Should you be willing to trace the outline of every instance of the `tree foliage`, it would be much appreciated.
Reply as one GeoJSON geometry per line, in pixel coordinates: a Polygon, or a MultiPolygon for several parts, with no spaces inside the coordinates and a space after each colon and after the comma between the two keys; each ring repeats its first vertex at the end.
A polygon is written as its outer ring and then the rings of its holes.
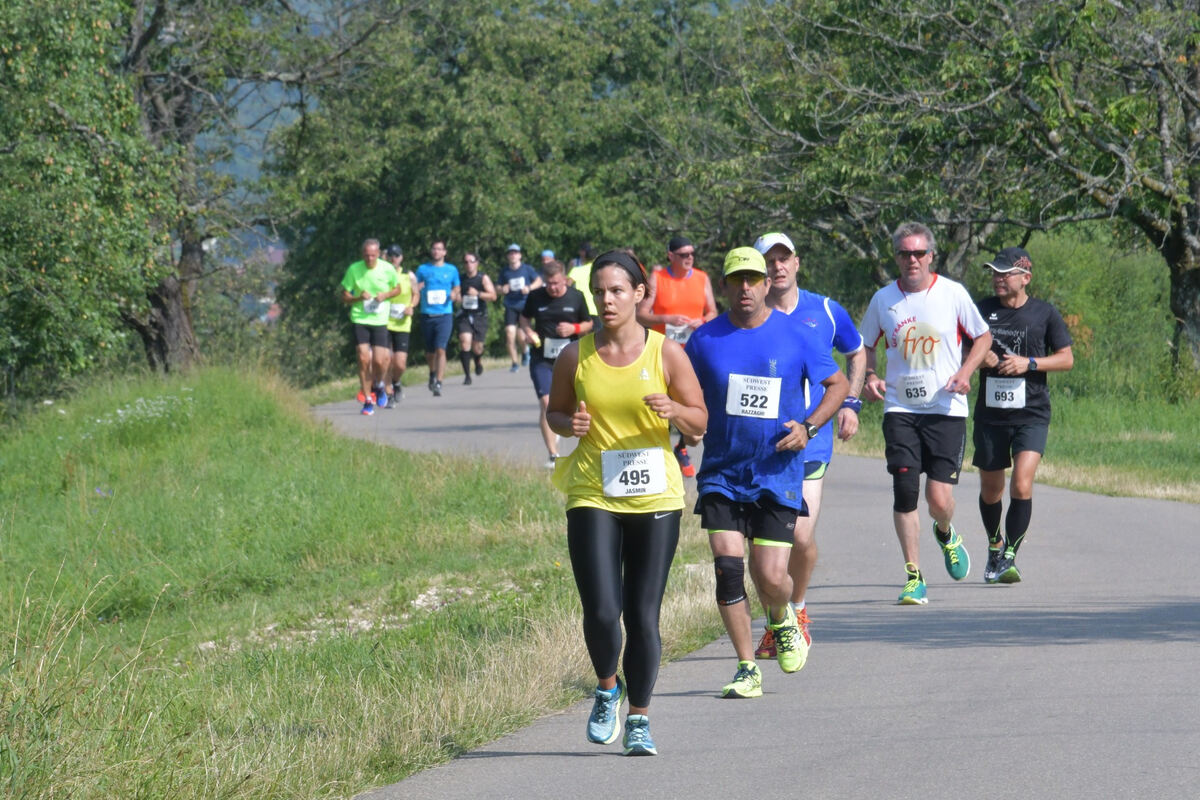
{"type": "Polygon", "coordinates": [[[371,42],[369,64],[351,80],[317,91],[316,107],[290,126],[283,141],[284,156],[273,164],[276,215],[290,218],[295,280],[289,288],[292,313],[315,311],[325,319],[342,318],[331,291],[362,239],[372,235],[402,243],[414,268],[434,236],[446,237],[453,259],[467,249],[479,250],[490,270],[498,267],[506,244],[516,240],[530,253],[546,247],[573,255],[577,242],[590,239],[599,249],[632,244],[646,260],[659,257],[669,232],[692,221],[666,222],[662,175],[646,169],[644,156],[662,119],[690,114],[686,103],[668,103],[691,78],[683,29],[711,32],[720,23],[711,4],[654,2],[471,2],[429,2],[371,42]]]}
{"type": "Polygon", "coordinates": [[[107,351],[120,346],[125,331],[120,318],[156,276],[153,254],[166,251],[160,232],[173,213],[164,166],[143,137],[132,89],[119,74],[119,36],[109,21],[115,16],[116,3],[65,0],[51,4],[7,3],[0,7],[0,156],[0,365],[7,371],[8,391],[27,384],[46,384],[89,367],[107,351]]]}
{"type": "MultiPolygon", "coordinates": [[[[821,1],[805,3],[748,3],[745,36],[761,45],[740,64],[735,108],[743,111],[725,145],[726,161],[738,161],[747,141],[763,155],[734,190],[745,196],[774,193],[775,204],[760,211],[817,230],[868,263],[885,264],[887,230],[904,218],[921,218],[941,229],[941,268],[959,276],[978,251],[1026,240],[1032,231],[1106,218],[1127,238],[1139,237],[1160,253],[1171,275],[1171,307],[1177,318],[1176,343],[1200,360],[1200,55],[1196,50],[1200,5],[1150,0],[1067,4],[1012,0],[972,4],[935,0],[890,3],[821,1]]],[[[696,161],[702,174],[714,168],[696,161]]]]}

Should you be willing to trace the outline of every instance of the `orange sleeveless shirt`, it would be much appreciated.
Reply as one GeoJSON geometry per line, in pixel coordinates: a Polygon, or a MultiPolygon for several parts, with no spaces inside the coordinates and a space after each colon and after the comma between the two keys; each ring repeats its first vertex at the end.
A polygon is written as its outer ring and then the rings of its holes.
{"type": "MultiPolygon", "coordinates": [[[[665,267],[655,271],[656,292],[652,312],[656,314],[678,314],[693,318],[703,317],[705,309],[705,294],[706,276],[701,270],[694,268],[688,270],[682,278],[675,278],[669,269],[665,267]]],[[[655,324],[652,329],[661,332],[665,332],[665,325],[655,324]]]]}

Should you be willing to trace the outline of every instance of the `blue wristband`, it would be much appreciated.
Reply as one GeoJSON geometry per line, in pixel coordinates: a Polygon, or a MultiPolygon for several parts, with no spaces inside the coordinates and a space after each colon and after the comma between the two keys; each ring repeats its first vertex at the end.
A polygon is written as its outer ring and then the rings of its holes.
{"type": "Polygon", "coordinates": [[[861,414],[862,404],[861,398],[853,397],[847,397],[843,402],[841,406],[843,408],[847,408],[852,410],[857,414],[861,414]]]}

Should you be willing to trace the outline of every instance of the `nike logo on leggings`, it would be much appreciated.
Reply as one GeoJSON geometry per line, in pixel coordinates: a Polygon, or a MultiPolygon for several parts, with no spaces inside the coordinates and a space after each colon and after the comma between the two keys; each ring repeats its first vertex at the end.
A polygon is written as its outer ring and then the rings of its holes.
{"type": "Polygon", "coordinates": [[[654,519],[661,519],[669,516],[674,512],[668,512],[664,513],[655,513],[654,519]]]}

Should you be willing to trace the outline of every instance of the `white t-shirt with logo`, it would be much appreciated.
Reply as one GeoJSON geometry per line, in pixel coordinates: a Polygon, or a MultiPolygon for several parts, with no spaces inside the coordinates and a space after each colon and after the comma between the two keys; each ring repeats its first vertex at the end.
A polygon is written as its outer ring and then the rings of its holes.
{"type": "Polygon", "coordinates": [[[951,376],[962,367],[962,338],[975,338],[989,331],[988,327],[965,288],[953,280],[934,274],[932,284],[923,292],[905,293],[896,281],[879,290],[873,297],[858,329],[873,349],[881,338],[886,340],[887,350],[885,412],[939,414],[958,417],[968,416],[967,395],[949,392],[944,389],[951,376]]]}

